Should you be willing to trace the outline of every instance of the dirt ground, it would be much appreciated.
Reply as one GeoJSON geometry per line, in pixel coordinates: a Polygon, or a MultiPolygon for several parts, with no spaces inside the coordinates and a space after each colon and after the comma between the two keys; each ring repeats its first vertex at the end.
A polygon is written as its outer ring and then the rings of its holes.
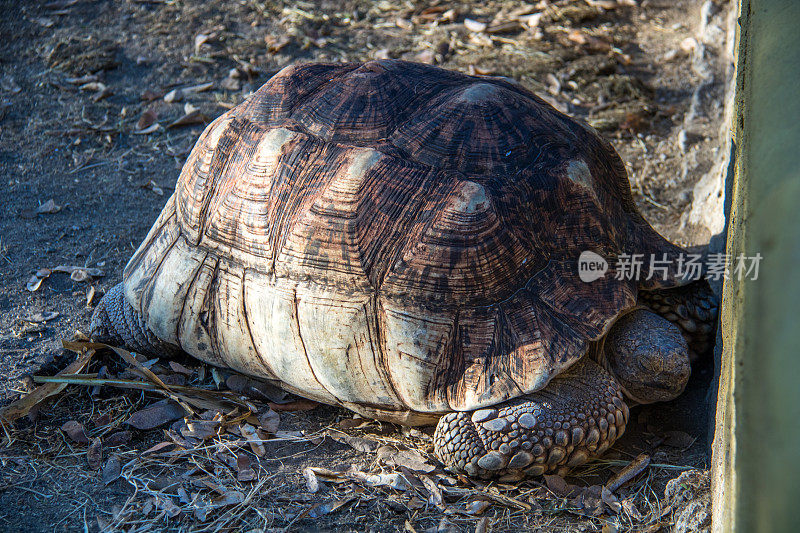
{"type": "MultiPolygon", "coordinates": [[[[680,225],[695,183],[714,164],[722,111],[725,2],[608,0],[421,2],[342,0],[335,2],[128,0],[59,0],[40,2],[0,0],[0,171],[6,191],[0,215],[0,405],[31,389],[31,374],[51,375],[75,356],[61,349],[61,341],[87,329],[93,303],[120,279],[122,269],[170,195],[181,166],[204,124],[239,102],[282,67],[295,62],[354,60],[389,57],[428,62],[465,72],[513,77],[564,111],[587,121],[608,136],[626,162],[638,207],[658,231],[680,244],[700,244],[680,225]]],[[[104,484],[103,468],[87,466],[87,446],[72,442],[59,428],[70,419],[84,424],[90,437],[103,437],[123,428],[129,415],[153,399],[106,390],[93,399],[84,387],[72,387],[0,442],[0,531],[168,529],[402,531],[544,530],[593,531],[682,529],[674,488],[665,498],[666,482],[691,468],[706,468],[707,392],[713,365],[701,363],[685,396],[669,404],[633,409],[630,430],[601,462],[575,471],[566,481],[582,487],[601,484],[640,452],[651,456],[651,467],[615,495],[622,502],[593,508],[537,479],[517,486],[474,486],[435,470],[416,477],[411,491],[344,479],[323,481],[315,493],[303,469],[321,467],[336,471],[391,472],[378,464],[374,443],[431,452],[429,433],[376,424],[357,425],[346,411],[329,407],[281,413],[280,429],[286,436],[266,445],[264,455],[252,454],[256,480],[243,482],[218,454],[145,457],[140,453],[165,438],[163,430],[135,432],[129,443],[103,447],[102,465],[113,455],[123,462],[123,477],[104,484]],[[234,490],[247,498],[218,506],[205,517],[191,512],[194,492],[222,497],[234,490]],[[208,469],[228,486],[189,488],[191,475],[208,469]],[[428,483],[435,474],[439,484],[483,493],[447,491],[438,499],[428,483]],[[369,443],[331,437],[331,428],[341,428],[369,443]]],[[[684,488],[706,483],[686,478],[677,484],[684,488]]]]}

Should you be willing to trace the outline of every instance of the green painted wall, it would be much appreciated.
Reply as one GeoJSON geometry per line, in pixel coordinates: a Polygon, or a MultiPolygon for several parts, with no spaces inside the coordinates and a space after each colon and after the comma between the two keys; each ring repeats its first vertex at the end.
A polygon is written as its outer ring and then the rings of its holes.
{"type": "Polygon", "coordinates": [[[724,284],[722,314],[723,349],[714,446],[714,529],[718,531],[767,532],[800,531],[800,0],[741,0],[735,121],[736,167],[733,180],[727,249],[732,256],[763,254],[758,280],[730,280],[724,284]]]}

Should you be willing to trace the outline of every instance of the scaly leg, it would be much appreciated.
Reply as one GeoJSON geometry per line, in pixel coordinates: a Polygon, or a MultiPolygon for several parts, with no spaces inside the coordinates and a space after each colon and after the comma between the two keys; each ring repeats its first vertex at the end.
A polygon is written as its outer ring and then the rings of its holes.
{"type": "Polygon", "coordinates": [[[513,480],[554,471],[562,472],[586,462],[607,450],[624,431],[629,412],[623,400],[620,387],[609,373],[589,358],[586,357],[556,377],[542,390],[498,405],[470,412],[458,412],[447,414],[440,419],[434,435],[434,445],[437,456],[446,466],[474,477],[513,480]]]}

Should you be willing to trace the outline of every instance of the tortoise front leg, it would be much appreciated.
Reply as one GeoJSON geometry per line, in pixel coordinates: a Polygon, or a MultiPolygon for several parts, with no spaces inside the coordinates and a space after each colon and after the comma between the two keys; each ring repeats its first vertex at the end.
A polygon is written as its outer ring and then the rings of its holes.
{"type": "Polygon", "coordinates": [[[638,299],[640,303],[679,327],[688,344],[690,360],[694,361],[699,357],[707,354],[714,345],[716,333],[716,327],[719,304],[719,299],[712,291],[707,281],[703,279],[681,287],[648,291],[640,291],[638,299]]]}
{"type": "Polygon", "coordinates": [[[611,375],[592,360],[585,358],[553,379],[544,389],[499,405],[470,412],[458,412],[447,414],[440,419],[434,435],[434,445],[437,456],[449,468],[475,477],[514,480],[554,471],[563,473],[570,468],[584,463],[606,451],[624,431],[630,413],[623,400],[621,389],[611,375]]]}
{"type": "Polygon", "coordinates": [[[178,348],[159,339],[150,331],[140,314],[125,300],[123,283],[113,286],[101,300],[93,313],[90,329],[90,337],[95,341],[115,346],[122,346],[136,352],[151,356],[163,357],[172,355],[179,351],[178,348]]]}

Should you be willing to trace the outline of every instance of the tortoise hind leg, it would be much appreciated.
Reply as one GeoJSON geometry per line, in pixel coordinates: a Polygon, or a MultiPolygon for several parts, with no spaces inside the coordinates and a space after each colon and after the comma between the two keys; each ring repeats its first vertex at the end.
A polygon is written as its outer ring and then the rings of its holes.
{"type": "Polygon", "coordinates": [[[434,445],[437,456],[448,467],[475,477],[511,480],[534,476],[553,471],[563,473],[570,468],[584,463],[606,451],[624,431],[628,418],[628,409],[623,400],[621,389],[612,376],[592,360],[585,358],[553,379],[544,389],[499,405],[470,412],[458,412],[447,414],[440,419],[434,435],[434,445]]]}
{"type": "Polygon", "coordinates": [[[155,336],[146,325],[140,314],[125,300],[123,284],[121,283],[113,287],[101,300],[93,313],[90,328],[90,336],[93,340],[116,346],[122,346],[138,353],[160,357],[172,355],[179,351],[178,348],[162,341],[155,336]]]}

